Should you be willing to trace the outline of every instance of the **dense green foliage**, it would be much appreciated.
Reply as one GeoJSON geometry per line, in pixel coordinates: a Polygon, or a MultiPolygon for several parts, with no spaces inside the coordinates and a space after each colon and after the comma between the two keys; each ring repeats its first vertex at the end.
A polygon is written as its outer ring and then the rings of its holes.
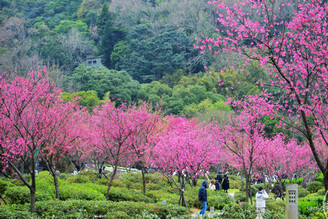
{"type": "MultiPolygon", "coordinates": [[[[150,174],[146,174],[146,181],[147,193],[143,196],[142,189],[142,177],[140,173],[130,173],[124,174],[118,179],[114,180],[110,192],[108,202],[105,198],[108,182],[106,178],[99,178],[96,172],[90,171],[83,171],[76,175],[62,173],[59,179],[60,201],[55,200],[55,195],[52,176],[46,171],[40,172],[37,176],[36,213],[33,218],[57,217],[66,218],[103,216],[107,218],[167,218],[184,216],[190,217],[188,210],[186,208],[178,206],[179,194],[178,190],[172,188],[168,183],[167,179],[162,177],[160,173],[150,174]]],[[[227,218],[251,218],[256,214],[255,207],[245,203],[245,193],[239,191],[235,193],[235,198],[222,191],[213,191],[208,188],[208,201],[209,205],[214,207],[216,213],[213,218],[219,218],[223,215],[227,218]]],[[[0,207],[0,218],[26,218],[34,216],[28,212],[29,208],[29,191],[26,187],[16,183],[18,181],[2,178],[0,178],[0,186],[9,205],[0,207]]],[[[317,216],[322,210],[323,194],[310,194],[304,198],[299,199],[300,218],[311,218],[317,216]]],[[[285,200],[269,198],[266,209],[265,218],[284,218],[285,200]]],[[[185,192],[185,197],[190,208],[201,209],[201,204],[198,200],[198,191],[203,179],[199,179],[196,187],[192,187],[188,183],[185,192]]],[[[241,181],[239,177],[231,175],[229,180],[233,184],[235,181],[235,187],[239,188],[241,181]]],[[[255,191],[261,184],[253,186],[255,191]]]]}

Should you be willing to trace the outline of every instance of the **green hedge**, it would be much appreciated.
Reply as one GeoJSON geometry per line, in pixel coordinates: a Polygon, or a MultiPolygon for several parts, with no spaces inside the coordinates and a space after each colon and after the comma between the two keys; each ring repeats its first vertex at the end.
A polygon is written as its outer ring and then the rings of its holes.
{"type": "Polygon", "coordinates": [[[11,180],[3,177],[0,177],[0,193],[3,194],[4,194],[8,187],[12,187],[13,185],[14,184],[10,181],[11,180]]]}
{"type": "Polygon", "coordinates": [[[308,216],[310,216],[310,214],[314,213],[317,209],[321,207],[323,203],[323,196],[313,196],[311,197],[310,196],[303,198],[299,199],[298,203],[298,207],[300,214],[308,216]]]}
{"type": "Polygon", "coordinates": [[[106,200],[105,195],[98,191],[88,184],[67,184],[60,187],[59,195],[60,193],[60,200],[68,200],[72,199],[77,200],[106,200]]]}
{"type": "Polygon", "coordinates": [[[301,198],[308,196],[310,193],[308,190],[301,187],[299,187],[298,193],[298,197],[301,198]]]}
{"type": "Polygon", "coordinates": [[[313,182],[308,183],[306,187],[307,187],[307,190],[311,193],[315,193],[324,186],[323,185],[321,182],[317,181],[313,181],[313,182]]]}
{"type": "Polygon", "coordinates": [[[88,217],[103,216],[108,215],[105,217],[110,218],[110,215],[117,214],[123,214],[121,218],[131,218],[146,211],[152,214],[158,215],[161,218],[166,218],[167,215],[176,216],[187,215],[188,213],[187,209],[183,207],[174,205],[155,203],[157,204],[152,204],[141,202],[121,202],[99,201],[88,201],[73,200],[69,201],[58,201],[36,202],[36,212],[39,216],[44,218],[53,216],[58,217],[88,217]],[[124,216],[128,215],[128,217],[124,216]]]}
{"type": "Polygon", "coordinates": [[[29,211],[29,205],[17,205],[13,204],[15,205],[7,205],[1,206],[0,211],[0,219],[20,219],[33,218],[37,218],[37,215],[35,214],[31,214],[29,211]]]}

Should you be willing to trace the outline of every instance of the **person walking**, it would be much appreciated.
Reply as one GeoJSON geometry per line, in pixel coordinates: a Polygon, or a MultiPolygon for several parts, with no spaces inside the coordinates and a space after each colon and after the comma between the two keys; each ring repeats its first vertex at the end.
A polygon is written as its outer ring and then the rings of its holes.
{"type": "Polygon", "coordinates": [[[224,178],[222,184],[222,188],[226,193],[227,191],[228,190],[230,186],[229,183],[229,179],[226,173],[224,176],[224,178]]]}
{"type": "Polygon", "coordinates": [[[202,210],[198,213],[201,215],[205,215],[205,212],[207,208],[207,192],[206,188],[207,188],[209,183],[207,181],[203,181],[202,185],[199,190],[198,198],[199,200],[202,204],[202,210]]]}
{"type": "Polygon", "coordinates": [[[256,201],[257,215],[256,219],[263,219],[263,216],[265,212],[266,202],[267,198],[268,200],[268,195],[265,190],[264,190],[262,186],[258,188],[260,189],[259,190],[256,195],[256,201]]]}

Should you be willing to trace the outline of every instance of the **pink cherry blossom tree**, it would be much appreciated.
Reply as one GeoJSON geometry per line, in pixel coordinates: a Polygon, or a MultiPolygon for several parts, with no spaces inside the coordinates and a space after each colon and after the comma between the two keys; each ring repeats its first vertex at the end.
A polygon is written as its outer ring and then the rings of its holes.
{"type": "Polygon", "coordinates": [[[43,146],[39,152],[38,151],[38,156],[46,163],[49,170],[54,179],[54,183],[56,194],[56,199],[60,200],[59,199],[59,190],[58,179],[56,173],[57,167],[62,158],[66,155],[68,155],[71,153],[72,145],[81,135],[82,133],[77,126],[79,126],[79,121],[81,121],[81,116],[83,115],[80,111],[79,107],[72,102],[66,103],[60,100],[55,104],[54,104],[48,112],[45,119],[46,123],[52,126],[48,129],[45,129],[43,133],[44,138],[43,142],[43,146]]]}
{"type": "Polygon", "coordinates": [[[184,194],[186,182],[189,177],[196,177],[196,174],[201,174],[205,172],[213,165],[217,164],[219,156],[219,150],[216,146],[217,142],[211,125],[205,124],[197,124],[196,120],[189,121],[186,119],[178,117],[167,117],[167,126],[164,134],[160,137],[159,141],[153,149],[152,152],[153,154],[151,158],[148,162],[153,167],[159,169],[168,180],[171,186],[179,191],[180,195],[179,203],[187,207],[188,207],[184,194]],[[182,179],[180,183],[175,180],[173,176],[174,171],[175,172],[179,173],[182,179]]]}
{"type": "MultiPolygon", "coordinates": [[[[14,170],[25,185],[30,189],[31,199],[30,211],[35,212],[36,191],[35,176],[36,160],[39,159],[39,152],[49,146],[49,139],[53,138],[57,120],[60,120],[61,111],[56,111],[55,109],[60,100],[60,91],[52,84],[48,80],[44,75],[46,74],[46,69],[38,72],[32,72],[29,78],[16,78],[12,81],[7,81],[1,77],[0,88],[0,143],[1,159],[4,164],[9,166],[14,170]],[[28,166],[27,170],[31,177],[31,182],[27,180],[17,166],[17,164],[28,166]]],[[[56,134],[61,134],[61,132],[56,132],[56,134]]]]}
{"type": "Polygon", "coordinates": [[[243,56],[246,66],[249,60],[257,60],[263,68],[267,70],[271,76],[271,85],[278,88],[278,92],[271,92],[265,91],[263,95],[268,98],[268,102],[272,103],[274,111],[272,115],[279,117],[282,125],[288,123],[305,138],[318,167],[324,176],[324,183],[326,191],[328,191],[328,158],[320,155],[320,148],[315,141],[318,133],[321,137],[327,148],[328,144],[324,132],[327,128],[326,117],[327,102],[328,60],[328,46],[327,42],[328,32],[327,18],[328,14],[328,5],[326,1],[318,0],[300,0],[296,5],[291,1],[282,1],[242,0],[230,5],[220,1],[208,2],[218,8],[218,23],[222,27],[218,31],[217,37],[208,37],[199,41],[204,45],[198,46],[203,52],[208,51],[219,53],[228,51],[237,53],[243,56]],[[293,13],[288,18],[282,17],[282,12],[292,6],[293,13]]]}
{"type": "Polygon", "coordinates": [[[123,106],[116,108],[112,102],[106,102],[103,106],[95,110],[92,120],[94,126],[92,129],[94,132],[94,136],[93,143],[89,145],[89,149],[91,153],[97,152],[103,154],[104,162],[112,165],[113,169],[110,177],[106,195],[107,200],[108,198],[110,189],[114,178],[117,172],[118,166],[131,162],[128,160],[131,158],[130,153],[128,146],[131,145],[130,140],[131,135],[133,134],[136,128],[134,123],[132,122],[134,114],[129,107],[123,106]]]}
{"type": "Polygon", "coordinates": [[[146,183],[145,176],[147,165],[147,160],[150,159],[152,149],[157,143],[162,132],[163,126],[162,116],[160,111],[153,111],[152,106],[145,103],[138,107],[133,106],[133,117],[131,122],[135,124],[135,129],[130,137],[129,142],[128,149],[130,150],[132,158],[131,160],[133,164],[137,163],[141,168],[143,184],[143,190],[144,196],[146,193],[146,183]]]}
{"type": "MultiPolygon", "coordinates": [[[[221,150],[226,162],[233,167],[242,171],[246,181],[246,199],[252,202],[251,195],[251,175],[254,171],[260,159],[261,155],[270,144],[271,143],[264,138],[264,133],[263,129],[265,125],[260,122],[261,116],[257,111],[247,108],[252,105],[248,105],[247,101],[242,101],[237,104],[242,104],[242,109],[231,116],[228,124],[218,129],[218,136],[220,136],[221,150]]],[[[233,105],[237,107],[239,105],[233,105]]]]}

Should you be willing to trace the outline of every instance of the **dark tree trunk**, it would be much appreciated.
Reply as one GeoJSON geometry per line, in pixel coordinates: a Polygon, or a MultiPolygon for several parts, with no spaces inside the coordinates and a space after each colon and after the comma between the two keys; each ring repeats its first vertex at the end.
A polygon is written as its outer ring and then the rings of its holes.
{"type": "Polygon", "coordinates": [[[146,195],[146,187],[145,172],[145,168],[144,167],[140,168],[142,169],[142,177],[143,183],[142,181],[143,185],[143,194],[146,195]]]}
{"type": "Polygon", "coordinates": [[[325,192],[326,196],[325,194],[326,198],[325,196],[326,199],[325,199],[327,203],[328,206],[328,170],[326,170],[326,172],[324,174],[324,182],[325,192]]]}
{"type": "Polygon", "coordinates": [[[106,199],[109,200],[109,192],[112,185],[112,182],[116,174],[118,166],[118,161],[116,161],[114,167],[114,169],[110,177],[109,183],[108,186],[106,195],[106,199]]]}
{"type": "Polygon", "coordinates": [[[60,199],[59,194],[59,188],[58,179],[56,175],[56,174],[53,175],[54,181],[54,183],[56,195],[56,199],[59,200],[60,199]]]}
{"type": "Polygon", "coordinates": [[[31,177],[32,183],[30,188],[31,200],[30,208],[30,212],[33,213],[35,212],[36,193],[36,184],[35,175],[36,175],[35,171],[35,167],[34,156],[32,156],[32,160],[31,164],[32,166],[31,177]]]}
{"type": "Polygon", "coordinates": [[[3,201],[5,204],[6,206],[7,204],[7,203],[5,199],[4,198],[0,192],[0,197],[3,201]]]}
{"type": "Polygon", "coordinates": [[[192,181],[192,185],[193,187],[197,186],[197,178],[196,177],[192,177],[191,179],[192,181]]]}

